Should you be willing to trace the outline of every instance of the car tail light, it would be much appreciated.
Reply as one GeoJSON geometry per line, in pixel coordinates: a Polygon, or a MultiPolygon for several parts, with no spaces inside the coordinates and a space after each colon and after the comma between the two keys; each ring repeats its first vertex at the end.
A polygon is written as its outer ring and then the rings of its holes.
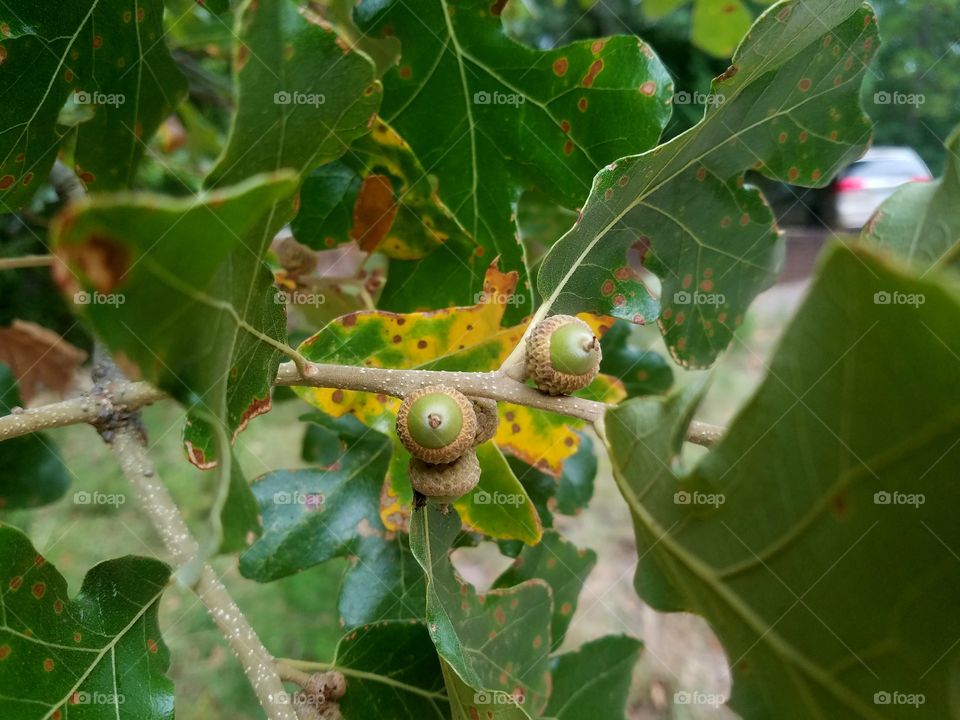
{"type": "Polygon", "coordinates": [[[854,177],[848,177],[840,179],[836,184],[836,187],[839,192],[847,192],[861,190],[865,188],[865,183],[862,179],[854,177]]]}
{"type": "Polygon", "coordinates": [[[932,177],[926,176],[914,176],[911,180],[911,182],[919,182],[923,183],[932,181],[932,177]]]}

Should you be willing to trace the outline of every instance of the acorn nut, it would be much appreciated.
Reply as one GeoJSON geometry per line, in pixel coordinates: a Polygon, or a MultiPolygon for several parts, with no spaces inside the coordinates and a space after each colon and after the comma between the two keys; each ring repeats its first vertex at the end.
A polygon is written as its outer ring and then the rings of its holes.
{"type": "Polygon", "coordinates": [[[492,439],[495,435],[498,427],[498,414],[497,403],[495,400],[484,398],[471,398],[477,421],[477,428],[474,445],[477,446],[492,439]]]}
{"type": "Polygon", "coordinates": [[[591,383],[598,373],[601,357],[600,342],[586,323],[575,317],[567,315],[554,315],[541,322],[527,339],[527,372],[541,391],[554,395],[568,394],[585,387],[591,383]]]}
{"type": "Polygon", "coordinates": [[[405,447],[413,456],[427,463],[451,463],[473,446],[477,431],[477,419],[472,402],[458,391],[444,386],[431,386],[414,391],[405,397],[398,412],[396,425],[397,433],[405,447]]]}
{"type": "Polygon", "coordinates": [[[415,457],[410,460],[408,471],[412,487],[417,492],[441,504],[451,503],[471,491],[479,481],[481,470],[476,452],[472,447],[451,463],[431,464],[415,457]]]}

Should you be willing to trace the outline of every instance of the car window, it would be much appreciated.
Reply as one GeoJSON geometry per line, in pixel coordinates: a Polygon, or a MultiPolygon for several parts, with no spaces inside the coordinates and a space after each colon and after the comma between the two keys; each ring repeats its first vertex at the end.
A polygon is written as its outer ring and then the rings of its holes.
{"type": "Polygon", "coordinates": [[[910,177],[927,174],[926,170],[912,158],[905,157],[903,158],[896,158],[873,160],[863,160],[853,163],[845,174],[849,177],[872,178],[883,178],[910,177]]]}

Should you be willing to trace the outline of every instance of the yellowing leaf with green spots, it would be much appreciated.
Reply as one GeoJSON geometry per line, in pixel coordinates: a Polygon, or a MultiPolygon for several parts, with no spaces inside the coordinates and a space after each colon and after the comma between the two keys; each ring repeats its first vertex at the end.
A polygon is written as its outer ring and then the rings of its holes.
{"type": "MultiPolygon", "coordinates": [[[[580,438],[576,430],[584,426],[584,421],[509,403],[500,403],[500,421],[495,438],[496,444],[507,452],[546,473],[558,478],[562,473],[563,463],[579,450],[580,438]]],[[[574,394],[596,400],[614,404],[626,398],[627,394],[620,380],[601,375],[587,388],[574,394]]]]}
{"type": "MultiPolygon", "coordinates": [[[[752,20],[751,11],[742,0],[694,0],[692,7],[691,28],[691,40],[694,45],[716,57],[727,58],[732,54],[738,42],[749,28],[752,20]]],[[[644,17],[652,21],[657,21],[672,12],[687,4],[687,0],[644,0],[641,7],[644,17]]],[[[762,2],[770,0],[758,0],[762,2]]]]}
{"type": "MultiPolygon", "coordinates": [[[[513,471],[500,449],[491,441],[476,448],[481,470],[480,480],[476,488],[453,503],[465,528],[502,540],[519,540],[529,545],[536,545],[541,539],[543,526],[535,505],[513,471]]],[[[381,520],[388,531],[408,530],[413,508],[413,494],[408,475],[410,455],[400,442],[395,433],[391,432],[394,442],[394,451],[391,459],[388,476],[381,495],[381,520]]]]}
{"type": "MultiPolygon", "coordinates": [[[[398,314],[381,311],[355,312],[338,319],[304,342],[299,349],[306,358],[315,362],[393,368],[468,371],[489,371],[498,368],[520,340],[526,325],[500,328],[505,308],[511,301],[517,280],[517,272],[503,273],[491,264],[478,304],[468,307],[456,307],[422,313],[398,314]]],[[[500,403],[500,421],[496,441],[503,449],[558,477],[565,459],[575,453],[580,439],[574,431],[583,422],[535,409],[500,403]]],[[[335,417],[351,412],[368,425],[395,416],[399,401],[388,396],[338,389],[299,387],[295,390],[304,400],[335,417]]],[[[602,376],[580,394],[593,399],[614,403],[627,396],[622,384],[614,378],[602,376]]],[[[583,314],[583,318],[600,337],[610,328],[610,320],[583,314]]]]}
{"type": "MultiPolygon", "coordinates": [[[[455,307],[421,313],[401,314],[379,311],[364,311],[348,314],[329,324],[316,334],[302,343],[299,350],[308,359],[314,362],[396,368],[420,368],[479,344],[499,333],[508,299],[513,295],[518,277],[516,272],[501,273],[494,264],[488,268],[483,290],[475,306],[455,307]]],[[[307,402],[336,417],[350,411],[366,424],[371,424],[387,414],[395,414],[398,403],[390,398],[360,392],[319,388],[296,388],[297,393],[307,402]]],[[[490,370],[500,355],[480,367],[458,367],[462,370],[490,370]]]]}
{"type": "Polygon", "coordinates": [[[447,243],[472,250],[473,242],[438,196],[435,176],[427,173],[402,137],[382,120],[378,119],[370,133],[356,140],[346,155],[340,161],[320,167],[307,178],[301,191],[299,213],[290,226],[298,241],[317,250],[355,241],[366,252],[379,251],[394,259],[409,260],[419,259],[447,243]]]}
{"type": "Polygon", "coordinates": [[[674,360],[689,367],[708,367],[727,346],[752,300],[776,278],[784,251],[772,212],[759,191],[744,185],[744,173],[752,167],[773,180],[811,187],[825,187],[837,171],[862,153],[868,144],[872,128],[861,107],[859,94],[865,69],[879,44],[875,14],[860,0],[844,0],[820,4],[791,0],[774,6],[757,21],[734,55],[732,66],[712,83],[711,93],[717,101],[708,105],[702,120],[686,132],[652,151],[619,159],[597,174],[589,197],[575,226],[550,249],[539,270],[538,288],[545,299],[540,314],[594,312],[659,324],[674,360]],[[650,296],[643,279],[631,276],[643,270],[660,277],[661,297],[634,311],[629,286],[637,299],[650,296]],[[619,288],[610,276],[610,268],[626,268],[619,288]]]}

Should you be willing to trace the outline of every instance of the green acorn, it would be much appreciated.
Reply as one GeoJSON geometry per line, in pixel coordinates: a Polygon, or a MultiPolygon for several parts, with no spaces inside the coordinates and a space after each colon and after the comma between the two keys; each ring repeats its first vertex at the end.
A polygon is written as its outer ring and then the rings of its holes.
{"type": "Polygon", "coordinates": [[[477,431],[477,419],[473,403],[459,392],[451,388],[440,386],[433,386],[417,390],[405,397],[398,412],[396,427],[398,436],[411,455],[428,463],[449,463],[455,460],[474,444],[477,431]]]}
{"type": "Polygon", "coordinates": [[[441,504],[452,503],[475,488],[480,479],[480,464],[475,450],[472,447],[451,463],[432,464],[415,457],[409,463],[408,472],[412,487],[416,492],[441,504]]]}
{"type": "Polygon", "coordinates": [[[529,376],[541,391],[554,395],[565,395],[585,387],[591,383],[598,373],[601,357],[600,342],[586,323],[575,317],[567,315],[554,315],[541,322],[527,339],[526,369],[529,376]]]}

